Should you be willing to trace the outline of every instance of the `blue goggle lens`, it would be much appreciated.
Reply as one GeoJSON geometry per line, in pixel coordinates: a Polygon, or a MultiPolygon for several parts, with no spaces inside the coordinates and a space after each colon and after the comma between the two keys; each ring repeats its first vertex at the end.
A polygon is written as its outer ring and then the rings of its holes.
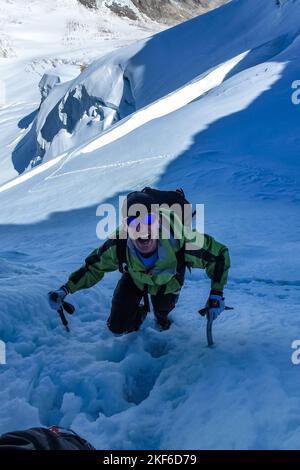
{"type": "Polygon", "coordinates": [[[137,216],[131,216],[127,217],[127,225],[132,227],[136,227],[139,223],[142,223],[144,225],[151,225],[156,221],[157,217],[155,214],[144,214],[146,215],[135,217],[137,216]]]}

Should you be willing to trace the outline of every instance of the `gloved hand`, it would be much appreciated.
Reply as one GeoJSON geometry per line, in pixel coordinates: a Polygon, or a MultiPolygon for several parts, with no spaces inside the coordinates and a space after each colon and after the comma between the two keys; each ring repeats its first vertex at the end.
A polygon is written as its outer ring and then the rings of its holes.
{"type": "Polygon", "coordinates": [[[69,292],[66,286],[61,286],[58,290],[49,292],[48,294],[48,298],[50,306],[52,309],[57,311],[62,305],[62,303],[65,298],[69,293],[69,292]]]}
{"type": "Polygon", "coordinates": [[[222,294],[211,293],[208,300],[206,304],[206,308],[209,310],[209,314],[212,319],[213,320],[214,320],[224,311],[225,307],[225,300],[222,294]]]}

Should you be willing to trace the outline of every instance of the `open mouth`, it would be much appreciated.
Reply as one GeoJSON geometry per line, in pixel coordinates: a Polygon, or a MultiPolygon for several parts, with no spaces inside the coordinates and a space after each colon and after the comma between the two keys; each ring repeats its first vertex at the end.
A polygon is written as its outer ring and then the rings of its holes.
{"type": "Polygon", "coordinates": [[[137,248],[142,252],[144,253],[148,253],[154,250],[156,245],[156,241],[153,239],[152,239],[150,233],[149,235],[142,237],[137,238],[136,243],[137,248]]]}
{"type": "Polygon", "coordinates": [[[149,246],[147,245],[151,244],[152,240],[151,239],[151,235],[149,234],[143,237],[140,237],[137,239],[137,243],[142,246],[149,246]]]}

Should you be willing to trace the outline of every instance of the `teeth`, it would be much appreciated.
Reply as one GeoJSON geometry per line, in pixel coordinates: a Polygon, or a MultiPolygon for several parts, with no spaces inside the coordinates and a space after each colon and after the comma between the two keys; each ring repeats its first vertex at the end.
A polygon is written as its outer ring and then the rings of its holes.
{"type": "Polygon", "coordinates": [[[139,240],[141,243],[145,243],[149,241],[149,238],[141,238],[141,236],[139,240]]]}

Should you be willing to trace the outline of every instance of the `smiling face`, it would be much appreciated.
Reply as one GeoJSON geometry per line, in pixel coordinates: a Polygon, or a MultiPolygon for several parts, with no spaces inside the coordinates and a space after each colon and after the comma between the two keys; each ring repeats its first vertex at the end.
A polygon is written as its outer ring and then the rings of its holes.
{"type": "Polygon", "coordinates": [[[127,225],[128,229],[128,234],[133,243],[135,247],[141,254],[146,256],[151,254],[157,249],[158,243],[160,223],[158,215],[154,217],[152,217],[151,224],[146,223],[144,217],[140,217],[127,225]]]}

